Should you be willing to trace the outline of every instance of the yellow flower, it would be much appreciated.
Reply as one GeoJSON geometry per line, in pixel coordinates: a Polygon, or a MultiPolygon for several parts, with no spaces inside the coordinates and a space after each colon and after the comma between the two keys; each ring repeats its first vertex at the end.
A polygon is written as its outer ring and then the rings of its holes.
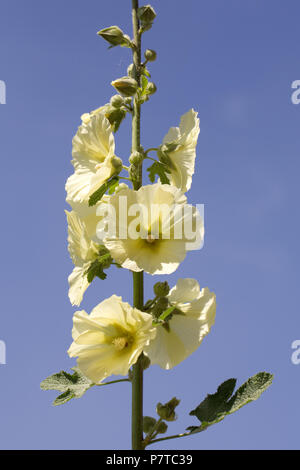
{"type": "Polygon", "coordinates": [[[195,351],[199,346],[204,338],[209,332],[212,325],[214,324],[216,311],[216,298],[214,293],[210,292],[208,288],[201,288],[195,279],[185,278],[187,279],[179,279],[175,287],[173,287],[168,295],[168,299],[171,306],[175,306],[177,310],[167,320],[166,324],[157,326],[157,333],[155,338],[145,350],[145,354],[150,358],[152,364],[156,364],[165,369],[170,369],[180,363],[195,351]]]}
{"type": "Polygon", "coordinates": [[[82,115],[81,116],[82,124],[88,124],[93,116],[101,112],[107,117],[107,112],[109,111],[110,107],[109,103],[105,105],[100,107],[94,110],[89,113],[85,113],[82,115]]]}
{"type": "Polygon", "coordinates": [[[74,340],[68,351],[69,357],[78,357],[77,364],[82,373],[95,383],[99,383],[112,374],[126,376],[131,365],[135,364],[138,358],[150,340],[154,338],[156,332],[152,325],[152,316],[137,309],[133,308],[127,303],[123,302],[121,297],[113,295],[96,306],[89,315],[84,311],[79,311],[75,313],[73,320],[73,325],[72,335],[74,340]]]}
{"type": "Polygon", "coordinates": [[[73,306],[74,305],[80,305],[84,294],[89,285],[86,273],[90,265],[99,255],[99,244],[92,241],[92,236],[96,230],[96,222],[95,209],[91,207],[90,209],[94,209],[94,213],[90,210],[85,217],[81,218],[77,212],[73,211],[70,212],[66,211],[68,226],[68,249],[72,260],[75,266],[68,279],[69,285],[69,298],[73,306]]]}
{"type": "Polygon", "coordinates": [[[110,123],[104,113],[96,110],[90,114],[90,117],[83,115],[83,123],[78,129],[77,133],[73,139],[72,162],[75,170],[74,174],[69,177],[66,184],[67,197],[67,201],[72,207],[75,203],[88,202],[90,196],[106,181],[114,174],[119,172],[122,168],[122,161],[114,155],[115,149],[115,143],[113,134],[110,123]]]}
{"type": "Polygon", "coordinates": [[[192,109],[182,116],[179,128],[177,127],[172,127],[164,138],[161,150],[165,151],[171,162],[171,172],[169,176],[171,183],[185,192],[190,189],[194,172],[197,140],[200,132],[198,113],[197,113],[192,109]]]}
{"type": "MultiPolygon", "coordinates": [[[[115,233],[104,236],[102,242],[110,252],[115,261],[124,268],[134,271],[145,271],[151,274],[168,274],[174,272],[186,256],[188,242],[195,241],[196,233],[186,233],[185,228],[192,227],[197,215],[194,210],[186,210],[192,207],[186,204],[186,197],[175,186],[158,184],[143,186],[137,191],[127,188],[120,190],[110,198],[110,204],[115,215],[115,233]]],[[[204,232],[202,224],[198,235],[203,239],[204,232]]]]}

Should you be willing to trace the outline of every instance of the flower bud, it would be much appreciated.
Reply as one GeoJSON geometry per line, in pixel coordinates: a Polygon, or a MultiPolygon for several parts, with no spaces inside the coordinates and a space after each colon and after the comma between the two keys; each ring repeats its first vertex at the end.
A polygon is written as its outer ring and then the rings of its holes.
{"type": "Polygon", "coordinates": [[[129,37],[123,33],[123,31],[117,26],[110,26],[112,27],[105,28],[99,31],[97,34],[107,41],[112,47],[120,45],[121,46],[125,46],[130,47],[131,42],[129,37]]]}
{"type": "Polygon", "coordinates": [[[130,77],[126,76],[111,82],[111,84],[121,95],[125,97],[129,97],[135,95],[136,92],[138,87],[138,84],[136,80],[130,77]]]}
{"type": "Polygon", "coordinates": [[[154,294],[158,297],[164,297],[168,295],[170,290],[170,289],[169,285],[167,281],[163,282],[158,282],[153,286],[154,294]]]}
{"type": "Polygon", "coordinates": [[[144,30],[145,31],[151,28],[153,22],[156,17],[156,15],[155,11],[151,5],[145,5],[147,6],[143,6],[138,9],[138,17],[140,21],[141,25],[144,30]]]}
{"type": "Polygon", "coordinates": [[[154,94],[157,90],[157,89],[156,85],[152,82],[149,82],[146,88],[147,94],[150,95],[154,94]]]}
{"type": "Polygon", "coordinates": [[[156,423],[156,419],[152,417],[146,416],[144,416],[143,419],[143,429],[144,433],[148,434],[152,430],[156,423]]]}
{"type": "Polygon", "coordinates": [[[126,116],[126,112],[125,110],[121,108],[117,108],[110,106],[110,109],[107,111],[106,116],[110,123],[112,128],[113,132],[117,131],[122,121],[126,116]]]}
{"type": "Polygon", "coordinates": [[[166,433],[167,429],[168,429],[168,425],[163,421],[158,425],[157,429],[157,433],[159,434],[163,434],[166,433]]]}
{"type": "Polygon", "coordinates": [[[130,97],[128,97],[124,99],[125,106],[126,105],[131,105],[132,101],[132,98],[130,97]]]}
{"type": "Polygon", "coordinates": [[[113,167],[114,168],[116,173],[120,173],[123,167],[123,163],[121,159],[119,157],[113,156],[111,159],[111,163],[113,167]]]}
{"type": "Polygon", "coordinates": [[[135,69],[135,65],[132,63],[128,66],[127,71],[127,75],[132,78],[133,78],[134,73],[135,69]]]}
{"type": "Polygon", "coordinates": [[[129,160],[129,162],[133,165],[137,166],[138,165],[142,162],[144,157],[143,154],[137,151],[135,151],[130,155],[129,160]]]}
{"type": "Polygon", "coordinates": [[[168,308],[168,299],[165,297],[160,297],[157,301],[153,308],[151,313],[152,313],[154,317],[159,318],[162,313],[168,308]]]}
{"type": "Polygon", "coordinates": [[[176,419],[175,408],[179,405],[180,401],[176,398],[175,397],[172,399],[164,405],[160,403],[157,404],[156,410],[158,415],[163,419],[167,421],[173,421],[176,419]]]}
{"type": "Polygon", "coordinates": [[[124,104],[124,100],[123,97],[117,94],[117,95],[112,96],[110,100],[110,104],[115,108],[119,108],[124,104]]]}
{"type": "Polygon", "coordinates": [[[157,56],[157,54],[154,50],[148,49],[147,48],[144,54],[145,59],[150,62],[155,61],[157,56]]]}

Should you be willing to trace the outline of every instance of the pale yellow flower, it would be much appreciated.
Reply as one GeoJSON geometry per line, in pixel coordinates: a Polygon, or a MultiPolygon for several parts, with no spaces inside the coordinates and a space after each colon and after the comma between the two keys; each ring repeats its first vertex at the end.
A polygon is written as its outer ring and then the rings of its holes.
{"type": "Polygon", "coordinates": [[[150,358],[152,364],[156,364],[165,369],[170,369],[180,363],[195,351],[199,346],[204,338],[209,332],[215,320],[216,308],[216,298],[214,293],[210,292],[208,288],[201,288],[195,279],[185,278],[187,279],[179,279],[175,287],[172,288],[168,296],[168,299],[171,306],[175,306],[179,310],[170,316],[165,325],[158,325],[156,337],[145,350],[145,354],[150,358]]]}
{"type": "Polygon", "coordinates": [[[88,124],[93,116],[97,114],[102,112],[103,113],[106,115],[106,114],[110,108],[110,105],[108,104],[105,105],[100,107],[94,110],[89,113],[85,113],[81,115],[81,119],[83,124],[88,124]]]}
{"type": "MultiPolygon", "coordinates": [[[[151,274],[168,274],[175,271],[186,255],[188,241],[188,237],[196,237],[195,233],[186,235],[184,227],[192,226],[196,219],[195,210],[187,211],[186,197],[175,186],[158,184],[143,186],[137,191],[127,188],[120,190],[110,198],[110,205],[114,209],[116,224],[115,234],[103,237],[103,243],[110,252],[115,261],[123,267],[135,271],[145,271],[151,274]],[[131,210],[137,206],[137,211],[131,210]]],[[[202,224],[198,235],[203,239],[204,232],[202,224]]]]}
{"type": "Polygon", "coordinates": [[[185,192],[190,189],[194,172],[197,140],[200,132],[198,113],[197,113],[192,109],[182,116],[179,128],[177,127],[171,127],[163,142],[162,150],[165,150],[171,162],[171,172],[168,176],[171,183],[185,192]]]}
{"type": "Polygon", "coordinates": [[[68,351],[69,357],[78,357],[77,364],[82,373],[95,383],[99,383],[112,374],[126,376],[131,365],[135,364],[142,351],[155,336],[156,331],[152,324],[152,316],[137,309],[132,307],[127,303],[123,302],[121,297],[113,295],[96,306],[89,315],[84,311],[79,311],[75,313],[73,320],[73,325],[72,335],[74,340],[68,351]]]}
{"type": "Polygon", "coordinates": [[[114,174],[119,172],[122,168],[122,161],[114,155],[115,149],[115,143],[113,134],[110,123],[103,112],[95,112],[90,114],[90,118],[84,118],[84,122],[78,129],[77,133],[73,139],[72,162],[75,170],[74,174],[69,177],[66,184],[67,198],[67,202],[72,206],[76,203],[88,202],[90,196],[106,181],[114,174]]]}
{"type": "Polygon", "coordinates": [[[66,211],[68,226],[68,249],[72,260],[75,266],[72,272],[68,278],[69,286],[69,298],[73,306],[74,305],[80,305],[84,294],[89,285],[86,273],[92,262],[96,260],[99,255],[99,243],[95,243],[92,239],[92,235],[95,235],[97,222],[96,221],[95,208],[89,208],[94,210],[89,210],[86,216],[81,218],[78,213],[73,210],[70,212],[66,211]]]}

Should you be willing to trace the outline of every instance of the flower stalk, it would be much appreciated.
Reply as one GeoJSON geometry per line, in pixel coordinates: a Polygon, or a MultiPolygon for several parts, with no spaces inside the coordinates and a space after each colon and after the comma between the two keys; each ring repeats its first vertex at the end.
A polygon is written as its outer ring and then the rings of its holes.
{"type": "MultiPolygon", "coordinates": [[[[132,372],[132,450],[141,450],[144,448],[143,443],[143,375],[142,358],[141,356],[133,367],[132,372]]],[[[132,76],[140,86],[141,56],[141,35],[139,31],[139,25],[138,12],[139,4],[138,0],[132,0],[132,13],[133,35],[133,67],[132,76]]],[[[133,101],[132,122],[132,153],[140,151],[140,134],[141,112],[141,106],[136,96],[133,101]]],[[[144,303],[143,272],[133,272],[133,306],[142,310],[144,303]]],[[[133,186],[136,191],[142,186],[142,161],[136,167],[135,177],[133,181],[133,186]]]]}

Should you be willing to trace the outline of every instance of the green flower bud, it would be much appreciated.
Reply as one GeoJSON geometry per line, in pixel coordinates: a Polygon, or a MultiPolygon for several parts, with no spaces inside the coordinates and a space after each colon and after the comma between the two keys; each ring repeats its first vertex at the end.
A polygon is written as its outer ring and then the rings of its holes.
{"type": "Polygon", "coordinates": [[[139,175],[139,166],[131,165],[129,169],[129,175],[132,181],[136,181],[138,179],[139,175]]]}
{"type": "Polygon", "coordinates": [[[162,312],[166,310],[168,307],[169,303],[167,298],[165,297],[160,297],[157,301],[156,305],[162,310],[162,312]]]}
{"type": "Polygon", "coordinates": [[[137,91],[138,85],[137,81],[130,77],[126,76],[111,82],[111,84],[122,96],[127,97],[135,95],[136,91],[137,91]]]}
{"type": "Polygon", "coordinates": [[[154,292],[155,296],[160,297],[164,297],[168,295],[170,290],[170,289],[169,285],[167,281],[163,282],[157,282],[153,287],[154,292]]]}
{"type": "Polygon", "coordinates": [[[158,318],[168,307],[168,299],[165,297],[160,297],[157,301],[153,308],[151,313],[152,313],[154,317],[158,318]]]}
{"type": "Polygon", "coordinates": [[[156,423],[156,419],[152,417],[146,416],[144,416],[143,419],[143,430],[145,434],[148,434],[152,430],[156,423]]]}
{"type": "Polygon", "coordinates": [[[180,402],[181,401],[174,397],[168,402],[164,405],[160,403],[157,404],[156,410],[158,415],[163,419],[167,421],[174,421],[176,418],[175,409],[179,404],[180,402]]]}
{"type": "Polygon", "coordinates": [[[117,94],[117,95],[112,96],[110,100],[110,104],[115,108],[120,108],[124,103],[124,98],[121,96],[117,94]]]}
{"type": "Polygon", "coordinates": [[[149,82],[146,88],[147,94],[150,95],[154,94],[157,90],[157,89],[156,85],[152,82],[149,82]]]}
{"type": "Polygon", "coordinates": [[[136,151],[132,153],[129,158],[129,162],[133,165],[138,166],[143,160],[144,156],[140,152],[136,151]]]}
{"type": "Polygon", "coordinates": [[[114,168],[116,173],[120,173],[123,167],[123,163],[121,159],[119,157],[113,156],[111,160],[111,163],[114,168]]]}
{"type": "Polygon", "coordinates": [[[163,421],[158,425],[157,430],[158,434],[162,434],[166,433],[167,429],[168,429],[168,425],[163,421]]]}
{"type": "Polygon", "coordinates": [[[128,66],[127,71],[127,75],[132,78],[135,78],[133,77],[135,69],[135,65],[132,63],[128,66]]]}
{"type": "Polygon", "coordinates": [[[129,36],[125,35],[121,29],[117,26],[110,26],[112,27],[105,28],[99,31],[97,34],[107,41],[112,47],[120,45],[121,46],[131,47],[131,42],[129,36]]]}
{"type": "Polygon", "coordinates": [[[106,116],[110,123],[112,127],[113,132],[117,131],[122,121],[126,116],[126,112],[124,109],[120,108],[116,108],[111,106],[109,110],[107,111],[106,116]]]}
{"type": "Polygon", "coordinates": [[[132,98],[130,97],[128,97],[124,99],[124,103],[127,105],[131,105],[132,103],[132,98]]]}
{"type": "Polygon", "coordinates": [[[142,27],[146,32],[146,30],[151,28],[153,22],[156,17],[156,15],[155,11],[151,5],[145,5],[147,6],[143,6],[138,9],[138,17],[140,21],[142,27]]]}
{"type": "Polygon", "coordinates": [[[157,55],[156,51],[150,49],[146,49],[145,53],[144,54],[145,59],[150,62],[155,61],[157,57],[157,55]]]}

